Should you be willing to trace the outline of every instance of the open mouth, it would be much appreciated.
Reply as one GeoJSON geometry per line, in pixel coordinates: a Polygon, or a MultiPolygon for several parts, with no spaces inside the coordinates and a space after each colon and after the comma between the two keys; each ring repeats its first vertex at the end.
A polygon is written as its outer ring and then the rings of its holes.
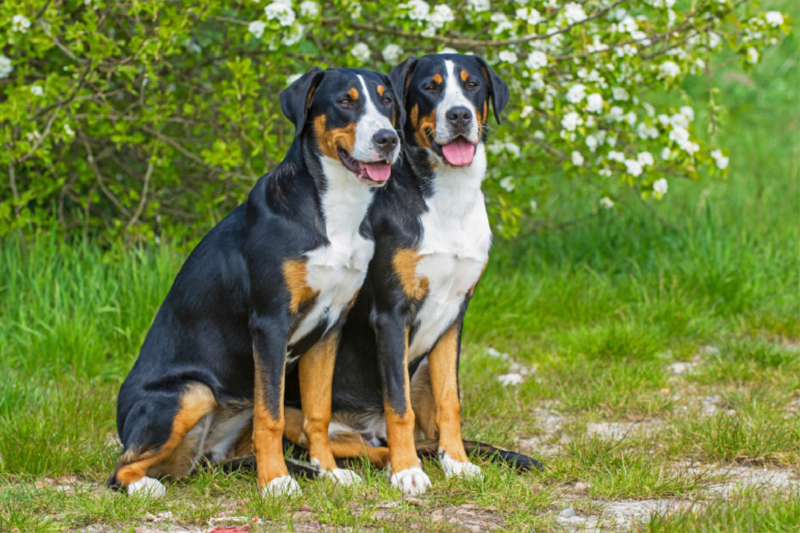
{"type": "Polygon", "coordinates": [[[462,136],[457,137],[447,144],[441,145],[436,142],[429,131],[428,136],[434,151],[439,155],[444,158],[446,162],[454,166],[463,166],[468,165],[473,161],[476,151],[476,146],[468,141],[462,136]]]}
{"type": "Polygon", "coordinates": [[[383,161],[368,163],[361,162],[355,159],[343,148],[339,147],[338,154],[342,163],[348,170],[352,172],[363,182],[369,185],[382,185],[389,179],[391,172],[391,166],[388,161],[383,161]]]}

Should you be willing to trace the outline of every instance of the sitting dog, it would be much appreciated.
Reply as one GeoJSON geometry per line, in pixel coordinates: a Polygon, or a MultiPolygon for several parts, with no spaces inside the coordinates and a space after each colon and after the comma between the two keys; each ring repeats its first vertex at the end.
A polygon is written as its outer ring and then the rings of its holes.
{"type": "Polygon", "coordinates": [[[166,491],[156,476],[188,476],[201,456],[213,462],[248,453],[255,453],[259,486],[265,495],[299,493],[299,485],[288,475],[282,448],[284,425],[283,395],[285,368],[295,368],[305,408],[302,414],[312,461],[323,475],[327,474],[344,483],[361,481],[355,473],[337,468],[328,439],[331,382],[341,323],[363,281],[375,247],[367,212],[376,190],[387,182],[401,146],[392,122],[403,123],[403,111],[387,76],[363,70],[314,68],[280,94],[281,109],[297,129],[285,160],[257,181],[247,200],[210,231],[188,257],[157,314],[136,361],[118,396],[117,426],[124,450],[109,485],[161,496],[166,491]]]}
{"type": "MultiPolygon", "coordinates": [[[[438,459],[446,475],[480,475],[480,468],[469,461],[461,435],[458,369],[462,323],[470,299],[486,265],[492,238],[481,187],[486,169],[485,145],[490,99],[497,122],[510,97],[507,85],[479,56],[444,54],[408,59],[389,74],[398,92],[402,92],[407,118],[403,127],[405,156],[393,173],[392,182],[378,192],[368,214],[377,246],[364,285],[342,329],[333,385],[334,422],[329,429],[336,457],[367,456],[375,464],[391,463],[391,483],[406,493],[422,493],[431,483],[422,470],[415,445],[415,433],[431,439],[438,433],[438,459]]],[[[299,407],[306,408],[301,375],[287,375],[287,439],[305,447],[312,436],[303,430],[299,407]]],[[[533,464],[527,457],[519,456],[521,461],[533,464]]]]}

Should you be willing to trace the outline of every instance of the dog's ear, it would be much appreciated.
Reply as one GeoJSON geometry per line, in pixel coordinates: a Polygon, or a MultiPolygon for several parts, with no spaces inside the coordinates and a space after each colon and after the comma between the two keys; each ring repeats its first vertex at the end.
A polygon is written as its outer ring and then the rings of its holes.
{"type": "Polygon", "coordinates": [[[402,91],[394,85],[394,81],[387,75],[381,75],[390,92],[395,104],[394,109],[393,125],[396,130],[402,131],[406,117],[405,107],[402,95],[402,91]]]}
{"type": "Polygon", "coordinates": [[[500,121],[500,116],[501,112],[506,106],[510,98],[510,93],[507,83],[488,66],[484,59],[477,55],[473,56],[478,63],[489,85],[489,91],[496,120],[499,125],[500,121]]]}
{"type": "Polygon", "coordinates": [[[394,92],[402,108],[402,120],[399,119],[401,131],[404,126],[405,118],[406,97],[408,85],[410,78],[417,63],[417,59],[413,55],[409,55],[409,57],[390,72],[388,76],[391,81],[394,92]]]}
{"type": "Polygon", "coordinates": [[[306,122],[308,108],[309,108],[315,91],[324,76],[324,71],[316,66],[302,76],[280,93],[279,98],[281,109],[284,114],[296,126],[296,132],[295,137],[301,136],[306,122]]]}

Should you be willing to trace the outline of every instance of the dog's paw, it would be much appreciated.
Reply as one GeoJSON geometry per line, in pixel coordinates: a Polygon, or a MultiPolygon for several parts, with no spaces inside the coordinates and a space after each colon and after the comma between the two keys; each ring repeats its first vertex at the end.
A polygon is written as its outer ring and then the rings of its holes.
{"type": "Polygon", "coordinates": [[[438,455],[439,461],[446,477],[449,478],[454,476],[473,477],[478,477],[482,475],[480,467],[469,462],[470,461],[464,462],[457,461],[450,457],[448,453],[444,451],[440,451],[438,455]]]}
{"type": "Polygon", "coordinates": [[[350,486],[359,484],[363,482],[362,478],[352,470],[336,468],[330,471],[320,471],[320,478],[333,481],[344,486],[350,486]]]}
{"type": "Polygon", "coordinates": [[[298,496],[302,494],[299,484],[289,475],[285,475],[274,479],[263,488],[262,492],[262,496],[271,498],[275,497],[292,496],[298,496]]]}
{"type": "Polygon", "coordinates": [[[143,496],[153,498],[163,498],[166,494],[166,488],[161,482],[156,479],[145,476],[139,480],[128,485],[127,492],[130,495],[143,496]]]}
{"type": "Polygon", "coordinates": [[[392,486],[400,489],[404,494],[411,495],[420,495],[424,493],[428,487],[431,487],[431,483],[428,477],[420,467],[412,467],[391,475],[391,482],[392,486]]]}

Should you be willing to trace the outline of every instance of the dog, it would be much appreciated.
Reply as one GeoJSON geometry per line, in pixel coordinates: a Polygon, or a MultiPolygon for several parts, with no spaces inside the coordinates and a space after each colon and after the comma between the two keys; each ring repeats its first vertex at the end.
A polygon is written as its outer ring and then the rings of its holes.
{"type": "Polygon", "coordinates": [[[236,455],[255,453],[258,482],[264,495],[297,494],[300,486],[288,475],[282,448],[284,425],[283,395],[285,367],[295,371],[304,407],[302,414],[311,460],[319,472],[346,484],[361,481],[354,472],[337,468],[328,438],[334,360],[341,324],[365,278],[374,250],[372,230],[366,215],[377,189],[385,185],[402,148],[393,123],[402,124],[404,112],[388,76],[358,69],[312,69],[280,94],[281,109],[297,129],[284,161],[257,181],[248,198],[207,234],[186,260],[157,314],[134,365],[118,393],[117,427],[124,449],[109,485],[159,496],[166,492],[158,477],[189,475],[202,457],[214,463],[236,455]]]}
{"type": "MultiPolygon", "coordinates": [[[[486,266],[492,237],[481,187],[487,165],[485,149],[490,103],[497,122],[510,97],[507,84],[480,57],[455,54],[440,54],[408,59],[389,73],[395,88],[401,93],[407,116],[403,128],[404,158],[393,171],[391,183],[377,193],[368,215],[375,239],[375,252],[363,287],[343,326],[335,367],[332,398],[333,422],[329,428],[334,454],[338,457],[366,456],[374,465],[390,464],[391,483],[406,493],[423,493],[431,482],[422,470],[415,443],[416,435],[432,439],[438,434],[437,456],[446,476],[481,476],[480,468],[470,462],[461,435],[458,369],[463,318],[474,290],[486,266]]],[[[303,447],[310,435],[300,427],[305,400],[300,393],[301,377],[296,372],[287,376],[286,407],[286,438],[303,447]]],[[[536,466],[530,459],[510,453],[511,462],[536,466]]]]}

